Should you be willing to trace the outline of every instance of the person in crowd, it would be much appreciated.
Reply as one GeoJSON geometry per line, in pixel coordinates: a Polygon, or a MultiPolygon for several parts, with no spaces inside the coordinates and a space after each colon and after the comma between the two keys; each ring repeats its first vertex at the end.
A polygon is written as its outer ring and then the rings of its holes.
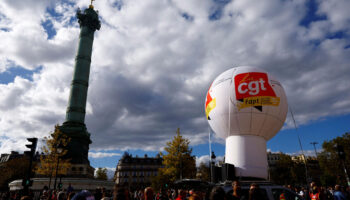
{"type": "Polygon", "coordinates": [[[185,200],[186,198],[186,191],[181,189],[180,189],[178,193],[178,195],[176,199],[177,200],[185,200]]]}
{"type": "Polygon", "coordinates": [[[334,200],[345,200],[347,199],[343,192],[341,192],[341,187],[340,185],[336,185],[334,189],[334,194],[333,196],[334,200]]]}
{"type": "Polygon", "coordinates": [[[139,200],[143,200],[144,198],[144,192],[141,190],[139,190],[138,194],[138,198],[139,200]]]}
{"type": "Polygon", "coordinates": [[[151,187],[147,187],[146,189],[145,187],[144,194],[145,200],[153,200],[154,197],[153,190],[151,187]]]}
{"type": "Polygon", "coordinates": [[[350,186],[346,186],[348,187],[341,187],[341,190],[348,200],[349,198],[350,200],[350,186]]]}
{"type": "Polygon", "coordinates": [[[94,196],[96,200],[100,200],[102,197],[101,187],[100,189],[99,187],[95,189],[95,191],[94,196]]]}
{"type": "Polygon", "coordinates": [[[57,196],[57,200],[66,200],[66,193],[62,191],[60,191],[57,196]]]}
{"type": "Polygon", "coordinates": [[[45,189],[40,197],[40,200],[47,200],[48,198],[48,193],[45,189]]]}
{"type": "Polygon", "coordinates": [[[328,190],[331,194],[333,196],[334,195],[334,191],[332,186],[330,186],[329,185],[328,190]]]}
{"type": "Polygon", "coordinates": [[[187,199],[190,200],[202,200],[199,195],[198,195],[194,193],[187,199]]]}
{"type": "Polygon", "coordinates": [[[77,193],[73,196],[72,200],[95,200],[94,196],[87,190],[82,190],[81,192],[77,193]]]}
{"type": "Polygon", "coordinates": [[[225,192],[222,187],[216,186],[218,187],[214,187],[211,192],[210,195],[209,199],[212,200],[226,200],[226,196],[225,192]]]}
{"type": "Polygon", "coordinates": [[[240,185],[239,181],[233,181],[232,184],[233,191],[232,198],[230,199],[235,200],[240,200],[241,198],[242,193],[241,189],[241,185],[240,185]]]}
{"type": "Polygon", "coordinates": [[[320,195],[320,199],[323,200],[333,200],[333,196],[332,192],[328,189],[330,188],[324,187],[322,186],[320,190],[321,194],[320,195]]]}
{"type": "Polygon", "coordinates": [[[33,199],[29,196],[23,196],[19,199],[22,200],[31,200],[33,199]]]}
{"type": "Polygon", "coordinates": [[[75,194],[75,192],[70,192],[67,197],[67,200],[72,200],[75,194]]]}
{"type": "Polygon", "coordinates": [[[174,199],[172,197],[172,192],[169,188],[167,191],[167,197],[168,199],[166,200],[172,199],[170,200],[174,199]]]}
{"type": "Polygon", "coordinates": [[[73,192],[74,189],[71,185],[71,183],[69,183],[67,189],[66,188],[67,197],[69,193],[73,192]]]}
{"type": "Polygon", "coordinates": [[[125,188],[115,186],[114,191],[114,200],[129,200],[129,198],[127,196],[125,188]]]}
{"type": "Polygon", "coordinates": [[[311,200],[320,200],[320,193],[318,188],[316,184],[311,184],[312,186],[311,190],[309,195],[311,200]]]}
{"type": "Polygon", "coordinates": [[[167,192],[166,192],[162,187],[156,195],[155,200],[169,200],[169,197],[167,192]]]}
{"type": "Polygon", "coordinates": [[[249,193],[249,200],[262,200],[263,197],[262,196],[260,192],[260,189],[258,184],[254,183],[253,182],[250,186],[249,193]]]}

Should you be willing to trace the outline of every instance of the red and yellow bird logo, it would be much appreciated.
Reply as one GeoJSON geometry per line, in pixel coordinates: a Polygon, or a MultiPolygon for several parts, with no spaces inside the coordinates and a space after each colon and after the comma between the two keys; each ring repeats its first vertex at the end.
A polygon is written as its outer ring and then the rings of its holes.
{"type": "Polygon", "coordinates": [[[216,98],[213,99],[210,93],[211,91],[211,85],[209,89],[209,91],[208,89],[206,100],[205,107],[205,111],[207,119],[210,120],[209,114],[211,111],[212,110],[216,107],[216,98]]]}

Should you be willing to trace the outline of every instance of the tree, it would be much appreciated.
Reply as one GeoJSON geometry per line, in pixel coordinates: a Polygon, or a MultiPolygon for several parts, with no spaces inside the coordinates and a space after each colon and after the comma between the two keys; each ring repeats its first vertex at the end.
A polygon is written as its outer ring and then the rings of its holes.
{"type": "Polygon", "coordinates": [[[108,169],[99,167],[96,171],[96,173],[95,178],[98,179],[102,180],[106,180],[108,179],[107,174],[107,170],[108,169]]]}
{"type": "Polygon", "coordinates": [[[204,181],[210,181],[210,169],[206,164],[202,162],[202,164],[201,162],[197,170],[197,171],[200,176],[200,179],[204,181]]]}
{"type": "Polygon", "coordinates": [[[168,185],[178,179],[189,178],[194,178],[196,173],[195,158],[192,154],[192,148],[189,147],[190,141],[182,137],[180,133],[180,129],[178,128],[174,137],[172,141],[166,143],[166,147],[164,149],[167,154],[160,153],[163,158],[163,162],[164,168],[159,168],[158,177],[153,178],[159,182],[155,185],[164,184],[162,185],[168,184],[168,185]],[[161,182],[165,181],[166,183],[161,182]]]}
{"type": "Polygon", "coordinates": [[[47,176],[51,178],[52,176],[56,174],[56,168],[57,170],[57,175],[63,175],[67,174],[68,169],[71,167],[70,160],[68,159],[64,159],[64,155],[68,154],[65,148],[71,139],[69,138],[59,130],[58,125],[55,126],[55,131],[48,137],[44,137],[45,144],[42,148],[43,155],[41,155],[40,160],[40,162],[37,168],[36,167],[36,172],[41,175],[47,176]]]}
{"type": "Polygon", "coordinates": [[[290,184],[291,178],[292,178],[291,174],[292,170],[293,162],[290,156],[282,153],[280,153],[280,158],[276,163],[276,165],[274,169],[270,171],[270,177],[272,181],[278,184],[290,184]]]}
{"type": "Polygon", "coordinates": [[[345,154],[344,164],[349,172],[350,160],[350,133],[346,133],[341,136],[337,137],[332,140],[328,141],[324,141],[322,145],[323,149],[323,152],[319,153],[318,158],[321,169],[323,173],[321,177],[322,184],[333,185],[336,183],[339,184],[346,184],[346,175],[344,171],[343,160],[339,157],[336,146],[339,145],[343,146],[345,154]]]}

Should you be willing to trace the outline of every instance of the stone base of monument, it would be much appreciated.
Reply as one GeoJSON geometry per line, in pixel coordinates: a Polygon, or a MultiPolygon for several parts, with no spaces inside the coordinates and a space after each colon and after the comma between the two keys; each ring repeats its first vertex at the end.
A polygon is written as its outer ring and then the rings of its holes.
{"type": "Polygon", "coordinates": [[[67,171],[66,177],[79,178],[91,178],[91,180],[94,176],[94,174],[95,168],[92,167],[88,164],[71,164],[70,168],[67,171]]]}
{"type": "MultiPolygon", "coordinates": [[[[56,184],[56,188],[58,188],[58,185],[60,181],[62,184],[62,189],[66,190],[68,187],[70,183],[73,188],[74,188],[74,191],[80,191],[85,189],[94,192],[96,188],[105,188],[106,190],[113,191],[113,190],[115,183],[112,181],[107,181],[95,179],[83,178],[61,178],[61,180],[57,177],[56,184]]],[[[49,187],[49,182],[50,182],[49,178],[33,178],[30,180],[33,180],[33,184],[30,188],[33,192],[42,191],[45,186],[49,187]]],[[[21,179],[10,182],[9,185],[10,191],[14,191],[23,189],[22,183],[22,179],[21,179]]],[[[55,179],[51,177],[51,187],[49,188],[53,189],[55,179]]]]}

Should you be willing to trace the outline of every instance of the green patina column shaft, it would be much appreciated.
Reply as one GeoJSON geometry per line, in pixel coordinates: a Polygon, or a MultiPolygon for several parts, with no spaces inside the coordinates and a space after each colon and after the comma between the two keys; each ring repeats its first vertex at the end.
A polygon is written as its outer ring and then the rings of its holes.
{"type": "Polygon", "coordinates": [[[67,108],[65,121],[62,126],[59,127],[62,132],[72,139],[67,146],[68,153],[64,157],[70,159],[72,164],[90,164],[88,157],[89,144],[91,144],[90,135],[86,128],[85,122],[85,113],[89,79],[91,59],[93,40],[95,31],[100,29],[100,23],[97,12],[96,12],[91,5],[87,10],[86,8],[82,14],[80,10],[76,13],[81,30],[80,31],[79,43],[75,60],[74,73],[70,91],[70,95],[67,108]]]}
{"type": "Polygon", "coordinates": [[[91,8],[87,8],[83,14],[78,11],[77,15],[81,29],[78,49],[77,54],[75,59],[75,63],[73,79],[71,86],[69,101],[66,114],[66,122],[71,122],[84,124],[87,95],[90,69],[91,57],[94,34],[95,30],[100,30],[100,22],[97,13],[91,8]]]}

